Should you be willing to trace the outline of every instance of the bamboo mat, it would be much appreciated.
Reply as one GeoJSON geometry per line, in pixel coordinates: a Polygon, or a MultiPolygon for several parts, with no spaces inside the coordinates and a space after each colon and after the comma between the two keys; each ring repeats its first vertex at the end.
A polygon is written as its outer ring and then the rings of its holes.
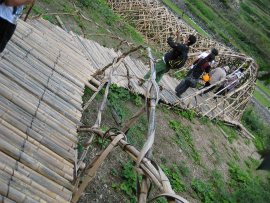
{"type": "MultiPolygon", "coordinates": [[[[19,20],[15,33],[5,49],[0,55],[0,155],[0,193],[5,201],[24,202],[67,202],[71,200],[74,187],[72,183],[75,169],[77,141],[77,127],[81,124],[82,108],[82,97],[85,86],[92,87],[89,81],[95,70],[91,61],[87,59],[74,37],[46,21],[40,19],[26,22],[19,20]]],[[[82,168],[86,165],[82,163],[82,168]]]]}

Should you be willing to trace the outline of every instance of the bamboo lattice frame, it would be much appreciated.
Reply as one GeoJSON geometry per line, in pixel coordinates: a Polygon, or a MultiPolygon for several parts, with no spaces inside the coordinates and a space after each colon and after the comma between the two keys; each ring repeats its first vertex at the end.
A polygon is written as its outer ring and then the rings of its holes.
{"type": "MultiPolygon", "coordinates": [[[[258,66],[255,60],[247,55],[237,52],[226,46],[202,35],[191,28],[160,3],[156,0],[106,0],[107,3],[114,12],[126,20],[132,25],[133,25],[137,32],[141,33],[144,37],[145,42],[153,46],[161,51],[166,52],[169,48],[167,40],[171,33],[176,30],[181,30],[180,41],[184,41],[184,38],[191,34],[197,37],[195,45],[191,46],[186,64],[188,64],[201,53],[205,51],[209,51],[215,47],[219,52],[219,54],[216,58],[216,62],[213,67],[213,68],[225,66],[225,65],[230,66],[243,67],[246,72],[244,78],[241,82],[242,87],[238,87],[234,92],[224,98],[228,103],[230,107],[224,106],[223,114],[218,113],[213,115],[202,113],[212,119],[217,117],[222,120],[235,124],[240,125],[242,115],[251,97],[256,86],[256,78],[258,66]],[[230,112],[227,117],[226,114],[227,112],[230,112]]],[[[209,98],[198,104],[190,104],[200,92],[196,93],[185,97],[185,99],[181,102],[177,102],[174,104],[179,104],[183,107],[189,109],[195,109],[197,110],[204,105],[214,106],[210,102],[209,98]]],[[[224,101],[219,101],[219,103],[227,103],[224,101]]],[[[213,110],[218,107],[210,107],[213,110]]],[[[182,70],[187,68],[185,66],[182,70]]],[[[214,105],[218,106],[219,104],[214,105]]]]}

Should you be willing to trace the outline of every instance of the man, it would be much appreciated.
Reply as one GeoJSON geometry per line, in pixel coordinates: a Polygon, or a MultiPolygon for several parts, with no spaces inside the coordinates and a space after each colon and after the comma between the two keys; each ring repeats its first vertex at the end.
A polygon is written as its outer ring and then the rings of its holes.
{"type": "Polygon", "coordinates": [[[6,45],[11,38],[15,31],[17,22],[22,13],[23,9],[23,5],[26,4],[32,3],[33,0],[0,0],[0,53],[5,49],[6,45]]]}
{"type": "MultiPolygon", "coordinates": [[[[210,79],[210,81],[206,82],[203,88],[205,88],[216,83],[217,82],[225,79],[228,71],[230,70],[229,66],[226,66],[222,68],[220,67],[219,67],[213,70],[209,73],[210,79]]],[[[213,86],[207,90],[203,92],[203,94],[207,94],[206,93],[213,90],[217,86],[213,86]]]]}
{"type": "MultiPolygon", "coordinates": [[[[158,83],[161,79],[163,75],[171,69],[177,69],[182,67],[185,63],[187,59],[187,54],[189,50],[189,46],[193,45],[196,41],[196,37],[192,35],[189,35],[185,40],[185,44],[180,44],[179,41],[179,37],[180,31],[176,31],[168,38],[167,42],[169,45],[173,50],[172,51],[168,51],[163,57],[163,59],[156,63],[156,82],[158,83]],[[177,37],[176,42],[173,42],[173,38],[176,34],[177,37]]],[[[150,77],[150,70],[144,77],[144,79],[149,79],[150,77]]],[[[139,80],[139,85],[143,84],[145,80],[139,80]]]]}
{"type": "Polygon", "coordinates": [[[210,63],[211,61],[215,59],[215,55],[211,53],[206,57],[198,60],[194,62],[194,65],[196,65],[193,69],[189,70],[185,79],[181,81],[181,83],[175,88],[176,94],[179,98],[182,98],[182,96],[181,96],[188,88],[194,86],[192,85],[197,86],[198,81],[200,77],[204,72],[209,73],[211,68],[210,63]],[[191,77],[189,76],[193,76],[194,82],[194,84],[190,84],[188,77],[191,77]]]}
{"type": "MultiPolygon", "coordinates": [[[[207,57],[208,55],[212,53],[213,54],[216,56],[218,55],[218,51],[214,48],[211,52],[204,52],[202,53],[189,64],[189,67],[190,65],[192,70],[193,66],[194,68],[193,63],[199,59],[207,57]]],[[[214,60],[210,62],[210,66],[211,66],[216,62],[214,60]]]]}

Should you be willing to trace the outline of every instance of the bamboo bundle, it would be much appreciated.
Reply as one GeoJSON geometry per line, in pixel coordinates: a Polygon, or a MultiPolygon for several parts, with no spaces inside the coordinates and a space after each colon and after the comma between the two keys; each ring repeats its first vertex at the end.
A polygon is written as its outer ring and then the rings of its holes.
{"type": "Polygon", "coordinates": [[[15,201],[16,202],[25,202],[34,203],[38,203],[38,201],[37,201],[15,189],[6,184],[1,181],[0,182],[0,194],[4,196],[6,196],[10,199],[15,201]]]}
{"type": "MultiPolygon", "coordinates": [[[[49,155],[52,160],[56,159],[56,162],[60,162],[59,161],[65,165],[69,166],[67,167],[69,168],[73,168],[73,164],[72,164],[64,159],[60,156],[55,153],[32,138],[28,136],[24,133],[19,130],[2,119],[0,119],[1,127],[2,128],[6,130],[10,130],[10,134],[15,136],[19,136],[24,139],[28,141],[30,143],[35,146],[35,148],[41,151],[45,151],[43,152],[49,155]]],[[[19,139],[21,138],[16,138],[19,139]]]]}
{"type": "MultiPolygon", "coordinates": [[[[53,81],[51,76],[47,77],[49,78],[43,77],[38,76],[40,75],[36,75],[33,71],[29,72],[31,75],[26,76],[29,78],[35,78],[35,80],[46,88],[54,94],[55,94],[66,102],[70,104],[74,107],[79,110],[81,110],[81,108],[82,100],[79,104],[76,100],[72,99],[73,95],[71,97],[71,94],[64,89],[62,84],[57,84],[53,81]]],[[[20,64],[20,66],[23,70],[27,70],[28,69],[27,66],[24,66],[24,62],[23,60],[20,64]]],[[[15,61],[13,59],[13,65],[14,65],[15,61]]],[[[23,71],[21,75],[23,76],[23,71]]],[[[9,57],[12,58],[14,57],[9,57]]],[[[19,70],[18,72],[20,72],[19,70]]]]}
{"type": "Polygon", "coordinates": [[[61,61],[60,58],[58,61],[59,54],[56,56],[55,56],[48,52],[44,51],[43,51],[42,47],[37,46],[37,45],[34,47],[30,46],[31,43],[32,42],[29,42],[30,44],[28,44],[23,41],[20,40],[22,39],[16,36],[18,35],[14,34],[12,39],[14,38],[13,42],[17,44],[19,46],[25,49],[32,54],[38,55],[39,56],[38,58],[42,60],[44,63],[51,64],[52,69],[56,70],[59,73],[64,75],[67,77],[73,77],[77,79],[81,82],[83,83],[89,88],[94,91],[95,91],[95,87],[88,83],[88,81],[81,76],[83,75],[78,73],[80,72],[73,70],[73,67],[71,67],[61,61]],[[43,55],[41,54],[39,53],[43,53],[43,55]],[[67,76],[68,74],[71,76],[67,76]],[[59,68],[60,66],[61,68],[61,69],[59,68]],[[67,73],[64,72],[67,71],[67,73]]]}
{"type": "Polygon", "coordinates": [[[10,167],[13,171],[17,171],[27,177],[46,188],[51,191],[52,191],[68,201],[72,194],[70,190],[68,190],[61,185],[57,184],[59,183],[54,182],[46,177],[38,173],[30,168],[19,162],[18,162],[9,156],[4,153],[0,151],[0,157],[1,163],[6,165],[10,167]]]}
{"type": "MultiPolygon", "coordinates": [[[[68,49],[72,50],[76,52],[76,54],[79,54],[83,56],[83,52],[80,49],[80,48],[71,36],[64,32],[60,29],[57,28],[59,27],[54,26],[47,21],[42,19],[43,18],[38,18],[40,19],[32,20],[30,21],[25,24],[29,29],[33,27],[41,31],[37,33],[42,37],[45,35],[45,40],[46,38],[53,39],[58,42],[61,42],[61,45],[68,49]],[[42,33],[43,29],[46,34],[46,35],[42,33]]],[[[20,20],[19,23],[21,22],[20,20]]]]}
{"type": "Polygon", "coordinates": [[[65,55],[65,50],[58,49],[57,47],[53,46],[52,47],[53,42],[48,42],[42,37],[41,37],[35,33],[33,28],[29,30],[22,24],[20,22],[16,28],[16,35],[24,41],[26,42],[37,49],[39,49],[41,43],[42,45],[44,50],[53,55],[56,56],[61,52],[61,53],[58,58],[58,60],[61,60],[64,64],[71,65],[71,67],[74,63],[74,69],[78,72],[85,72],[87,75],[92,73],[89,68],[87,70],[87,65],[85,64],[89,64],[85,58],[81,58],[80,62],[75,55],[71,54],[67,55],[66,53],[65,55]]]}
{"type": "MultiPolygon", "coordinates": [[[[59,90],[72,99],[76,104],[80,104],[82,102],[78,95],[81,92],[82,88],[80,88],[80,91],[75,85],[77,85],[73,83],[57,73],[57,72],[48,70],[47,66],[40,64],[42,63],[37,63],[37,62],[34,57],[30,57],[30,55],[25,56],[25,54],[16,46],[12,43],[10,43],[6,50],[4,52],[10,51],[8,53],[3,56],[3,58],[7,60],[11,63],[15,61],[19,61],[20,64],[24,64],[24,68],[21,68],[22,71],[31,76],[34,75],[33,79],[34,78],[44,85],[44,83],[47,85],[44,81],[48,81],[48,78],[50,78],[49,82],[55,87],[50,91],[59,91],[59,90]],[[58,90],[53,90],[56,89],[58,90]]],[[[17,63],[13,63],[14,66],[17,63]]],[[[20,65],[16,67],[20,68],[20,65]]]]}
{"type": "MultiPolygon", "coordinates": [[[[92,72],[87,71],[85,68],[80,68],[78,67],[82,67],[83,64],[76,63],[75,61],[67,61],[68,57],[61,51],[60,50],[56,53],[52,53],[54,52],[51,50],[46,50],[46,46],[47,47],[50,45],[44,46],[44,44],[41,46],[41,42],[40,42],[36,44],[34,43],[33,45],[33,41],[34,39],[29,38],[24,38],[24,36],[17,32],[16,35],[18,37],[21,39],[23,39],[26,43],[31,44],[31,46],[35,48],[38,51],[42,53],[48,57],[53,61],[59,65],[63,67],[69,66],[67,67],[72,67],[74,73],[80,74],[80,78],[82,82],[85,81],[87,81],[87,77],[86,79],[85,74],[88,75],[92,75],[92,72]]],[[[85,84],[94,90],[92,85],[88,84],[89,85],[85,84]]],[[[44,42],[46,41],[42,42],[42,43],[46,43],[44,42]]]]}
{"type": "MultiPolygon", "coordinates": [[[[15,36],[13,36],[10,41],[12,43],[21,51],[21,53],[25,52],[25,58],[28,58],[32,60],[35,60],[40,63],[40,62],[49,68],[48,71],[52,72],[52,70],[73,83],[80,88],[83,88],[84,86],[83,82],[82,82],[71,74],[70,74],[64,69],[53,61],[48,59],[45,57],[40,53],[34,49],[29,45],[28,45],[15,36]]],[[[70,67],[66,67],[64,68],[68,68],[70,67]]]]}

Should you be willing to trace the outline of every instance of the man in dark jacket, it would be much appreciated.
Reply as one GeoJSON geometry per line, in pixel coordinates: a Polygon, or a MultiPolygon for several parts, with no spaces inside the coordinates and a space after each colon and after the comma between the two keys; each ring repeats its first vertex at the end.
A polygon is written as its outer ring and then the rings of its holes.
{"type": "MultiPolygon", "coordinates": [[[[161,60],[157,63],[156,64],[155,69],[156,67],[156,82],[158,83],[166,72],[167,72],[171,69],[177,69],[182,67],[185,63],[187,59],[187,54],[189,50],[189,46],[193,45],[196,41],[196,37],[192,35],[189,35],[185,40],[185,44],[180,44],[179,41],[179,37],[180,31],[176,31],[168,38],[167,42],[169,45],[173,50],[168,52],[163,56],[163,60],[161,60]],[[173,42],[173,38],[176,34],[177,37],[176,42],[173,42]]],[[[150,70],[144,77],[144,79],[149,79],[150,77],[150,70]]],[[[139,80],[139,85],[143,84],[145,80],[139,80]]]]}
{"type": "MultiPolygon", "coordinates": [[[[194,78],[197,79],[201,76],[204,71],[207,73],[209,73],[211,68],[210,64],[212,60],[216,59],[214,54],[209,54],[208,56],[202,59],[198,59],[198,60],[194,62],[194,68],[189,71],[188,74],[188,75],[193,74],[194,78]]],[[[189,87],[188,83],[187,85],[185,80],[186,79],[182,80],[180,84],[175,88],[176,94],[179,98],[183,98],[181,96],[189,87]]]]}
{"type": "Polygon", "coordinates": [[[11,38],[16,28],[16,25],[19,18],[22,13],[23,9],[23,5],[26,4],[32,3],[33,0],[0,0],[0,53],[3,51],[6,45],[11,38]]]}

